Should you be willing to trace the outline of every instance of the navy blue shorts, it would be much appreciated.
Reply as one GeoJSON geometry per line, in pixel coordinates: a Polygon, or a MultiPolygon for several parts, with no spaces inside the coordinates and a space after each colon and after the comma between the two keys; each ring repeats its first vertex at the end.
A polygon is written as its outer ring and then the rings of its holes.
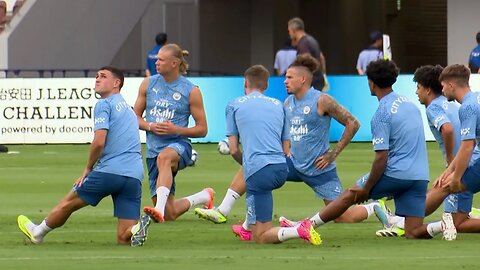
{"type": "MultiPolygon", "coordinates": [[[[381,177],[371,190],[369,196],[370,199],[379,199],[385,197],[389,197],[393,196],[395,204],[395,214],[399,216],[408,217],[408,216],[415,217],[419,217],[423,218],[425,215],[425,204],[428,180],[406,180],[390,177],[383,174],[381,177]]],[[[369,174],[366,174],[356,182],[358,187],[363,187],[368,178],[369,174]]]]}
{"type": "MultiPolygon", "coordinates": [[[[168,147],[174,149],[180,157],[178,165],[178,170],[173,172],[173,178],[172,185],[170,188],[170,193],[174,195],[175,193],[175,177],[178,171],[183,169],[191,165],[192,146],[188,143],[182,142],[176,142],[178,143],[173,143],[167,146],[168,147]]],[[[159,174],[157,165],[156,160],[157,162],[157,157],[152,158],[147,158],[146,161],[148,170],[149,180],[150,195],[152,197],[156,196],[157,182],[158,174],[159,174]]]]}
{"type": "Polygon", "coordinates": [[[247,218],[247,220],[253,224],[257,221],[262,222],[268,222],[272,220],[273,206],[273,202],[272,191],[281,187],[285,182],[288,172],[288,167],[284,162],[279,164],[270,164],[264,167],[246,179],[247,218]]]}
{"type": "Polygon", "coordinates": [[[286,158],[289,172],[286,181],[291,182],[303,182],[309,186],[315,193],[318,198],[324,199],[328,201],[332,201],[339,197],[343,191],[342,186],[335,167],[333,169],[316,176],[311,176],[305,175],[297,171],[293,163],[289,157],[286,158]]]}
{"type": "Polygon", "coordinates": [[[462,180],[468,191],[472,192],[473,193],[477,193],[480,189],[480,159],[477,159],[472,165],[468,167],[462,177],[462,180]]]}
{"type": "Polygon", "coordinates": [[[471,210],[473,198],[473,193],[469,192],[471,191],[466,191],[466,192],[454,194],[450,194],[444,201],[444,212],[453,213],[461,212],[462,213],[466,213],[468,214],[471,210]]]}
{"type": "Polygon", "coordinates": [[[130,177],[107,173],[102,172],[92,171],[88,175],[83,181],[80,187],[75,186],[73,189],[81,199],[90,205],[95,206],[105,197],[111,195],[112,197],[114,209],[114,216],[118,218],[127,219],[138,219],[140,215],[141,196],[142,190],[140,180],[130,177]]]}

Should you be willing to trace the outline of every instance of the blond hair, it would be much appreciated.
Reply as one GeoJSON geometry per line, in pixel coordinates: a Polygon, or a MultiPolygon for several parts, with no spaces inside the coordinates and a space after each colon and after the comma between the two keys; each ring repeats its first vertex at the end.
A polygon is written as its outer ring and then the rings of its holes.
{"type": "Polygon", "coordinates": [[[187,50],[183,50],[180,46],[176,44],[171,43],[163,46],[162,46],[161,50],[167,50],[172,53],[170,54],[174,57],[180,60],[179,69],[181,74],[186,74],[188,69],[188,63],[185,58],[185,57],[189,55],[189,53],[187,50]]]}

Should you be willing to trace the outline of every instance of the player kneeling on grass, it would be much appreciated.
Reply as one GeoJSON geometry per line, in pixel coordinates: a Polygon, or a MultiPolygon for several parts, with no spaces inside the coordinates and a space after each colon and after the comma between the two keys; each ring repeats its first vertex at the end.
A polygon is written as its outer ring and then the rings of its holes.
{"type": "Polygon", "coordinates": [[[94,107],[94,138],[91,144],[88,162],[82,174],[75,182],[73,188],[47,216],[39,225],[32,223],[26,216],[20,215],[17,219],[20,230],[35,244],[39,244],[43,242],[45,235],[54,229],[63,226],[72,213],[88,205],[96,206],[105,197],[111,194],[114,206],[114,216],[118,218],[117,235],[117,244],[130,244],[134,246],[142,246],[146,238],[150,220],[147,215],[140,217],[141,189],[141,182],[143,178],[143,167],[137,117],[130,106],[126,102],[120,93],[124,81],[124,77],[121,71],[112,67],[101,67],[96,75],[95,91],[101,98],[94,107]]]}
{"type": "Polygon", "coordinates": [[[251,227],[253,239],[258,243],[279,243],[290,239],[301,238],[308,241],[314,245],[319,245],[321,241],[320,236],[313,228],[309,219],[292,228],[272,227],[273,202],[272,191],[282,186],[285,182],[288,173],[288,169],[282,145],[282,141],[288,140],[288,135],[283,132],[284,120],[284,113],[282,103],[276,99],[265,96],[264,92],[268,85],[269,72],[262,65],[255,65],[246,70],[244,83],[245,95],[230,102],[226,109],[227,131],[230,153],[235,160],[243,166],[243,173],[245,177],[246,188],[247,210],[248,215],[252,217],[251,227]],[[243,153],[239,148],[239,137],[242,143],[243,153]]]}
{"type": "Polygon", "coordinates": [[[318,226],[335,219],[348,209],[351,205],[364,202],[368,199],[378,199],[384,197],[393,197],[395,204],[396,215],[405,217],[405,237],[410,238],[431,238],[441,232],[446,240],[453,240],[457,237],[451,214],[445,213],[441,221],[428,224],[423,224],[425,213],[425,200],[429,177],[427,153],[420,111],[411,101],[393,91],[392,86],[396,81],[399,70],[393,61],[383,60],[377,60],[369,64],[366,73],[371,94],[379,99],[379,106],[371,121],[373,144],[375,155],[371,171],[358,180],[355,186],[347,190],[338,198],[329,204],[311,219],[318,226]]]}

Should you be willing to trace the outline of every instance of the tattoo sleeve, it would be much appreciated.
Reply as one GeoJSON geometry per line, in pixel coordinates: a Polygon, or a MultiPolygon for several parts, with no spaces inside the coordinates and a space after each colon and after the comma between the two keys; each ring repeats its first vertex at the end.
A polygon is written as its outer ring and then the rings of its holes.
{"type": "Polygon", "coordinates": [[[360,125],[359,121],[344,107],[334,100],[330,95],[324,94],[319,99],[320,110],[332,117],[344,126],[346,127],[339,141],[336,145],[332,151],[336,158],[340,153],[348,144],[359,129],[360,125]]]}

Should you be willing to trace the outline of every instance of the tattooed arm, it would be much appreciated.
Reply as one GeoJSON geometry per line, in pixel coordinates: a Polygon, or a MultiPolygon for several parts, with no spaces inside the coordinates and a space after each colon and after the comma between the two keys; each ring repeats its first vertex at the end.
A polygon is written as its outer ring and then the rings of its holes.
{"type": "Polygon", "coordinates": [[[318,169],[323,169],[335,160],[336,158],[351,140],[358,130],[360,126],[359,122],[351,113],[338,103],[330,96],[326,94],[324,94],[319,97],[317,109],[320,115],[324,115],[328,114],[340,123],[346,127],[342,135],[340,140],[333,149],[321,156],[316,160],[315,164],[318,169]]]}

